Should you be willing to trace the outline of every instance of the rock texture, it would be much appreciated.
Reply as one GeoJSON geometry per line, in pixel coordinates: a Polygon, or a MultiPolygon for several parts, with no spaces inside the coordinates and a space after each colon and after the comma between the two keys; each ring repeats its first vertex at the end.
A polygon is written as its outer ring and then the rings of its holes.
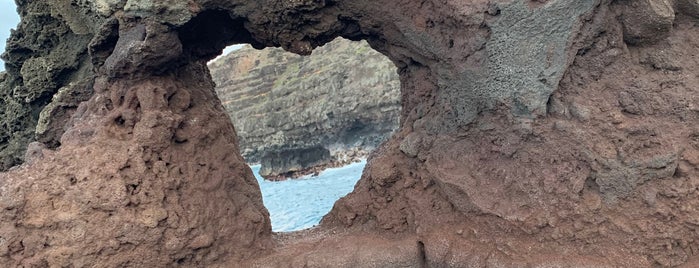
{"type": "Polygon", "coordinates": [[[342,165],[365,157],[398,128],[400,113],[400,96],[398,75],[393,64],[382,55],[370,48],[366,42],[354,42],[338,39],[317,49],[309,56],[300,56],[275,48],[258,50],[248,47],[233,52],[209,64],[213,80],[217,85],[217,93],[237,128],[242,156],[249,162],[262,163],[261,174],[267,178],[295,177],[320,170],[324,167],[342,165]]]}
{"type": "Polygon", "coordinates": [[[0,170],[5,170],[20,163],[28,142],[38,140],[53,148],[57,147],[65,124],[79,103],[88,99],[92,91],[93,67],[91,58],[88,54],[89,43],[106,18],[99,18],[95,11],[85,4],[71,6],[69,1],[18,1],[19,6],[18,10],[22,19],[16,30],[7,41],[6,52],[2,55],[7,73],[6,77],[0,81],[0,170]]]}
{"type": "MultiPolygon", "coordinates": [[[[12,266],[56,266],[358,267],[699,267],[697,225],[699,217],[699,96],[697,11],[691,1],[570,0],[378,1],[110,1],[55,1],[19,2],[25,8],[43,4],[51,10],[73,10],[77,17],[94,15],[97,31],[88,48],[94,81],[89,87],[93,92],[67,122],[56,124],[66,129],[55,152],[32,144],[25,165],[0,176],[1,219],[0,262],[12,266]],[[401,81],[401,128],[373,154],[354,192],[339,201],[317,229],[291,234],[272,234],[255,182],[239,155],[232,125],[216,95],[204,64],[231,43],[249,43],[256,47],[278,46],[302,55],[338,36],[354,40],[362,39],[395,62],[401,81]]],[[[48,46],[34,51],[21,49],[4,55],[29,70],[51,51],[48,46]]],[[[4,81],[32,82],[32,72],[13,67],[4,81]]],[[[3,87],[4,95],[29,94],[29,87],[3,87]]],[[[87,20],[69,20],[43,10],[63,26],[87,20]]],[[[29,29],[19,29],[12,40],[33,35],[29,29]]],[[[71,27],[70,33],[46,31],[67,37],[82,28],[71,27]]],[[[22,20],[42,21],[29,11],[22,20]]],[[[72,78],[75,71],[61,73],[72,78]]],[[[59,45],[70,39],[57,39],[59,45]]]]}

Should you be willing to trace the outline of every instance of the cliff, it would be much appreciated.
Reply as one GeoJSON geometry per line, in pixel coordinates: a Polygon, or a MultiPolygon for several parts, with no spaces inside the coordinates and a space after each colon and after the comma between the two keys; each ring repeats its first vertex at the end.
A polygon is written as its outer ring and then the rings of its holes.
{"type": "Polygon", "coordinates": [[[241,153],[248,162],[261,162],[260,174],[266,178],[277,179],[302,175],[318,171],[325,167],[340,165],[365,157],[392,133],[398,127],[400,112],[400,97],[398,76],[392,63],[384,56],[369,47],[366,42],[353,42],[343,39],[338,39],[315,50],[308,56],[301,56],[276,48],[256,50],[248,46],[213,61],[209,66],[218,95],[236,127],[239,138],[241,153]]]}
{"type": "Polygon", "coordinates": [[[693,0],[480,0],[372,1],[107,0],[85,1],[19,1],[23,25],[8,40],[7,73],[0,90],[4,148],[25,152],[24,164],[0,176],[0,264],[11,267],[597,267],[699,267],[699,106],[698,88],[699,4],[693,0]],[[246,43],[256,48],[279,47],[302,56],[338,37],[365,41],[396,64],[401,86],[400,128],[370,155],[364,173],[352,193],[338,201],[316,229],[290,234],[273,234],[256,180],[239,152],[236,130],[216,94],[206,63],[231,44],[246,43]],[[22,146],[37,133],[45,133],[46,142],[22,146]]]}

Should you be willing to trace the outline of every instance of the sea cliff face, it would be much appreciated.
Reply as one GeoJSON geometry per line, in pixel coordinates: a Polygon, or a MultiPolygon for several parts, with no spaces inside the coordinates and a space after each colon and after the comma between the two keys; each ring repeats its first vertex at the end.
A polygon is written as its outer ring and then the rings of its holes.
{"type": "Polygon", "coordinates": [[[366,157],[398,127],[400,115],[400,84],[394,65],[384,56],[374,50],[365,42],[354,42],[343,39],[338,39],[315,50],[308,56],[301,56],[276,48],[257,50],[248,46],[208,63],[218,95],[236,127],[239,138],[241,153],[248,162],[258,162],[262,164],[261,173],[265,178],[280,179],[320,171],[325,167],[341,165],[366,157]]]}

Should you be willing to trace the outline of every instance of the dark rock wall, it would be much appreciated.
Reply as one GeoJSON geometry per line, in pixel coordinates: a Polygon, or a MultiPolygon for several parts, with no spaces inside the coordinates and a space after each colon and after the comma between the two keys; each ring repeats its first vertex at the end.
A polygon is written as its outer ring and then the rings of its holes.
{"type": "Polygon", "coordinates": [[[28,142],[38,139],[53,148],[57,147],[66,122],[79,103],[88,99],[92,92],[91,85],[93,77],[92,60],[88,53],[88,45],[103,21],[89,5],[71,6],[70,1],[17,1],[19,14],[23,18],[16,30],[7,41],[6,52],[2,55],[8,75],[0,85],[0,130],[0,170],[5,170],[20,163],[28,142]]]}
{"type": "Polygon", "coordinates": [[[363,157],[388,138],[394,130],[398,128],[400,113],[400,96],[398,75],[393,64],[382,55],[370,48],[366,42],[352,42],[341,38],[316,49],[311,56],[298,56],[274,47],[261,51],[246,47],[238,50],[209,64],[219,97],[229,113],[239,135],[241,152],[248,162],[262,163],[261,171],[265,177],[280,176],[287,174],[303,175],[303,171],[322,170],[322,166],[345,164],[363,157]],[[329,151],[329,154],[309,155],[317,147],[324,148],[314,152],[329,151]],[[309,159],[299,163],[298,159],[309,159]],[[315,159],[322,155],[324,159],[315,159]]]}
{"type": "MultiPolygon", "coordinates": [[[[309,170],[313,171],[312,167],[322,167],[331,164],[332,158],[329,150],[321,146],[317,146],[309,148],[284,150],[279,152],[267,152],[262,158],[261,167],[259,173],[262,176],[266,178],[281,179],[291,177],[296,173],[303,170],[309,170]]],[[[318,169],[314,172],[318,172],[322,169],[318,169]]]]}
{"type": "MultiPolygon", "coordinates": [[[[90,50],[97,76],[93,88],[96,93],[74,113],[57,151],[44,150],[37,144],[28,154],[29,163],[0,177],[2,214],[0,262],[28,266],[95,265],[109,259],[108,266],[379,267],[513,267],[540,266],[579,267],[699,266],[696,226],[699,218],[699,160],[697,95],[697,5],[687,0],[597,1],[593,0],[505,1],[140,1],[94,1],[88,10],[99,10],[105,20],[99,29],[111,29],[93,40],[90,50]],[[273,236],[255,181],[239,154],[233,128],[215,94],[204,64],[230,43],[249,43],[256,47],[279,46],[302,55],[338,36],[354,40],[363,39],[396,64],[401,82],[401,127],[391,139],[376,150],[354,192],[339,201],[317,230],[273,236]],[[71,173],[90,174],[88,183],[79,183],[84,178],[71,173]],[[108,40],[117,32],[118,42],[108,40]]],[[[11,81],[22,76],[17,71],[7,74],[11,81]]],[[[82,10],[77,0],[71,9],[82,10]]],[[[30,58],[46,51],[28,53],[30,58]]]]}

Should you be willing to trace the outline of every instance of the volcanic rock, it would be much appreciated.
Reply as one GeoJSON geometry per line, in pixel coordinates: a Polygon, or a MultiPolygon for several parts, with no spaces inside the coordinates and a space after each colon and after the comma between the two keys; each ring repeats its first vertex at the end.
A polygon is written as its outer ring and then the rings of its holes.
{"type": "Polygon", "coordinates": [[[647,10],[631,1],[587,0],[363,1],[240,1],[192,0],[184,4],[171,1],[19,1],[23,26],[9,40],[7,76],[2,87],[3,126],[12,127],[0,140],[17,148],[34,133],[38,113],[59,88],[87,79],[92,95],[77,107],[68,121],[51,125],[66,128],[55,150],[32,145],[30,162],[0,176],[0,263],[12,267],[91,266],[125,267],[525,267],[697,267],[699,211],[699,99],[697,70],[699,39],[696,18],[670,4],[673,22],[665,15],[640,28],[622,15],[647,10]],[[396,64],[401,83],[401,127],[368,158],[366,171],[352,193],[340,200],[316,229],[287,234],[273,234],[255,180],[239,152],[234,128],[216,94],[205,63],[219,55],[228,44],[248,43],[256,48],[280,46],[288,51],[304,55],[339,36],[352,40],[364,40],[396,64]]]}

